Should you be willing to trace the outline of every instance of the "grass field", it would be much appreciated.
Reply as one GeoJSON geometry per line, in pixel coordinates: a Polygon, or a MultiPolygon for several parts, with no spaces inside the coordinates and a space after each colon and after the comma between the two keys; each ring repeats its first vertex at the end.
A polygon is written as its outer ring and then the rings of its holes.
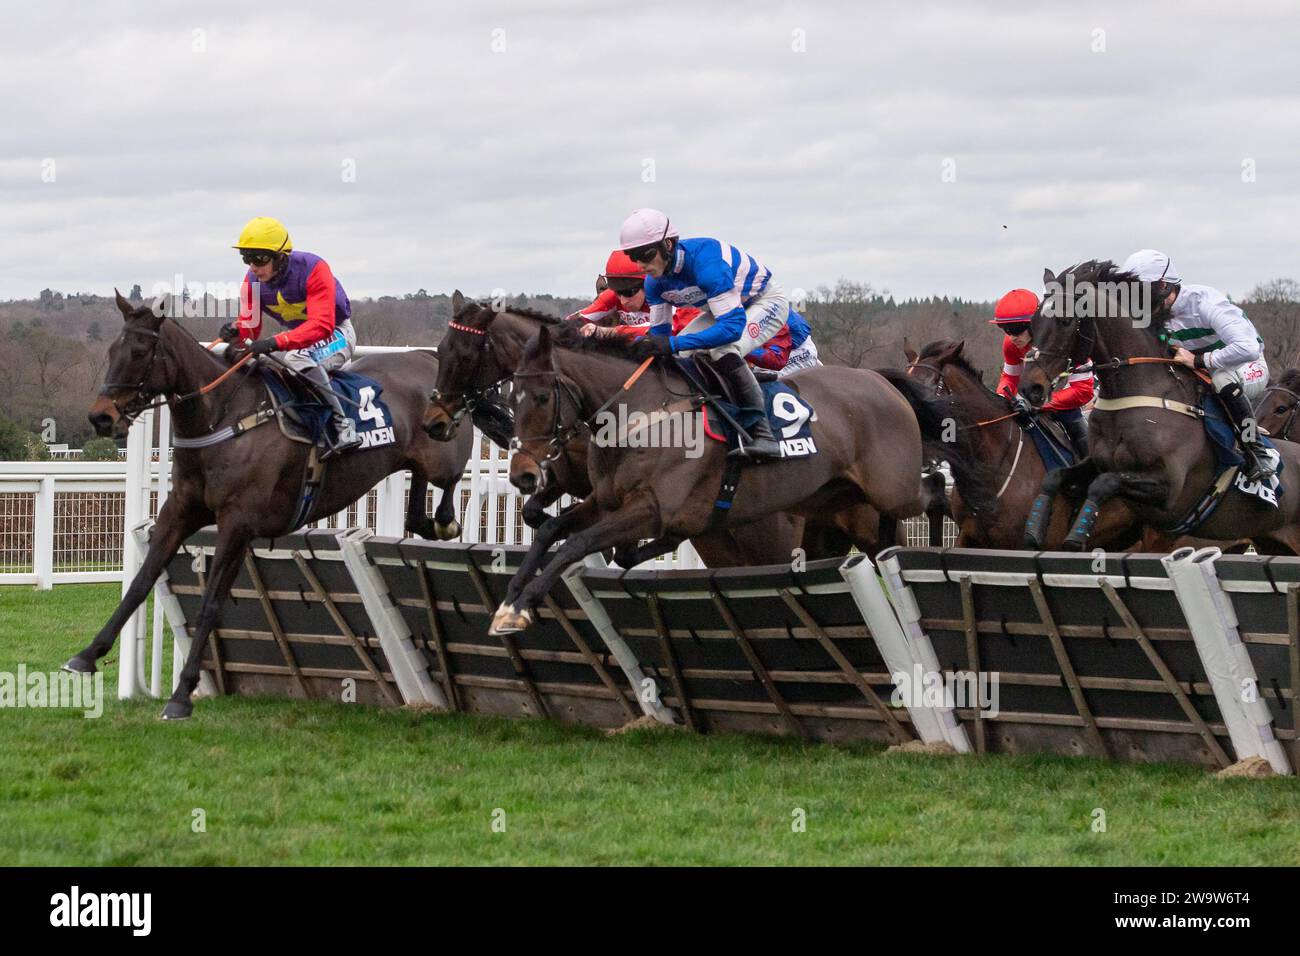
{"type": "MultiPolygon", "coordinates": [[[[752,737],[704,737],[651,729],[615,736],[550,723],[371,709],[358,705],[239,699],[201,700],[189,723],[162,724],[157,701],[118,702],[111,689],[103,717],[88,721],[76,710],[0,709],[5,768],[0,775],[0,862],[7,864],[967,864],[1300,864],[1300,783],[1293,779],[1218,780],[1197,768],[1108,764],[1082,759],[889,755],[874,747],[834,747],[752,737]],[[1105,810],[1106,832],[1092,831],[1096,808],[1105,810]],[[796,810],[806,813],[806,831],[794,832],[796,810]],[[203,811],[205,832],[194,832],[195,810],[203,811]]],[[[0,587],[0,671],[51,670],[84,645],[116,604],[117,586],[62,586],[50,592],[0,587]]],[[[109,664],[105,687],[116,689],[116,668],[109,664]]]]}

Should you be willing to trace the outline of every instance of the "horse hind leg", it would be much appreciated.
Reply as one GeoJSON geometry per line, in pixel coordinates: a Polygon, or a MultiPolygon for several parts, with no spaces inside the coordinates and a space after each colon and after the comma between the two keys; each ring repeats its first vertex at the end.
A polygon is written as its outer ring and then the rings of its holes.
{"type": "Polygon", "coordinates": [[[246,529],[222,530],[219,522],[219,535],[207,587],[197,620],[191,647],[176,688],[161,714],[163,720],[180,720],[190,717],[194,708],[191,697],[200,677],[202,657],[210,634],[217,625],[221,603],[227,595],[248,550],[252,537],[246,529]]]}

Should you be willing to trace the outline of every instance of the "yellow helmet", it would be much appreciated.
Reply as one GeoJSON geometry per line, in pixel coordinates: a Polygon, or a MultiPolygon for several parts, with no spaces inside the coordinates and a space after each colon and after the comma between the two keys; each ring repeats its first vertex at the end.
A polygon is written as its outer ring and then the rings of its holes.
{"type": "Polygon", "coordinates": [[[290,253],[293,247],[286,227],[276,219],[268,217],[257,217],[252,219],[244,226],[234,247],[243,250],[259,249],[277,253],[290,253]]]}

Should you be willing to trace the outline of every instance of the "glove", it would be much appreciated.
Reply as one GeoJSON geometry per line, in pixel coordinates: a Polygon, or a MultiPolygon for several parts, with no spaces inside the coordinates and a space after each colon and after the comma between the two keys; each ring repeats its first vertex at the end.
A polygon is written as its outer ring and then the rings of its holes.
{"type": "Polygon", "coordinates": [[[1012,411],[1024,420],[1028,420],[1033,417],[1034,411],[1027,401],[1022,395],[1016,394],[1010,401],[1012,411]]]}
{"type": "Polygon", "coordinates": [[[278,346],[274,338],[263,338],[252,342],[248,349],[253,355],[263,355],[277,350],[278,346]]]}
{"type": "Polygon", "coordinates": [[[237,325],[233,322],[228,322],[221,327],[218,334],[219,339],[229,343],[240,337],[237,325]]]}
{"type": "Polygon", "coordinates": [[[674,351],[672,336],[646,334],[637,339],[629,351],[633,359],[640,361],[650,357],[667,356],[672,355],[674,351]]]}

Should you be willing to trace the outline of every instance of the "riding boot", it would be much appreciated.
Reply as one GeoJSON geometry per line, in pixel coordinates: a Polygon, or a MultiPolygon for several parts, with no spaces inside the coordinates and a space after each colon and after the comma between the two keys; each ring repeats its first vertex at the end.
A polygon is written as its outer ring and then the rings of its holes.
{"type": "Polygon", "coordinates": [[[1062,423],[1076,454],[1077,459],[1081,461],[1089,456],[1088,441],[1088,426],[1087,419],[1081,415],[1065,419],[1062,423]]]}
{"type": "Polygon", "coordinates": [[[780,459],[781,450],[773,435],[767,418],[763,393],[748,364],[739,354],[728,353],[715,362],[715,367],[731,388],[735,400],[739,408],[740,423],[749,434],[749,442],[741,444],[729,454],[733,457],[747,457],[755,459],[780,459]]]}
{"type": "Polygon", "coordinates": [[[322,401],[331,409],[332,427],[334,438],[320,460],[325,460],[359,447],[363,442],[356,433],[354,423],[344,412],[338,397],[330,386],[328,374],[321,366],[313,366],[303,371],[303,375],[315,388],[322,401]]]}
{"type": "Polygon", "coordinates": [[[1259,440],[1253,411],[1240,385],[1232,381],[1217,392],[1218,396],[1236,432],[1241,446],[1244,462],[1242,469],[1249,481],[1264,481],[1274,476],[1267,450],[1259,440]],[[1247,440],[1246,435],[1251,435],[1251,440],[1247,440]]]}

